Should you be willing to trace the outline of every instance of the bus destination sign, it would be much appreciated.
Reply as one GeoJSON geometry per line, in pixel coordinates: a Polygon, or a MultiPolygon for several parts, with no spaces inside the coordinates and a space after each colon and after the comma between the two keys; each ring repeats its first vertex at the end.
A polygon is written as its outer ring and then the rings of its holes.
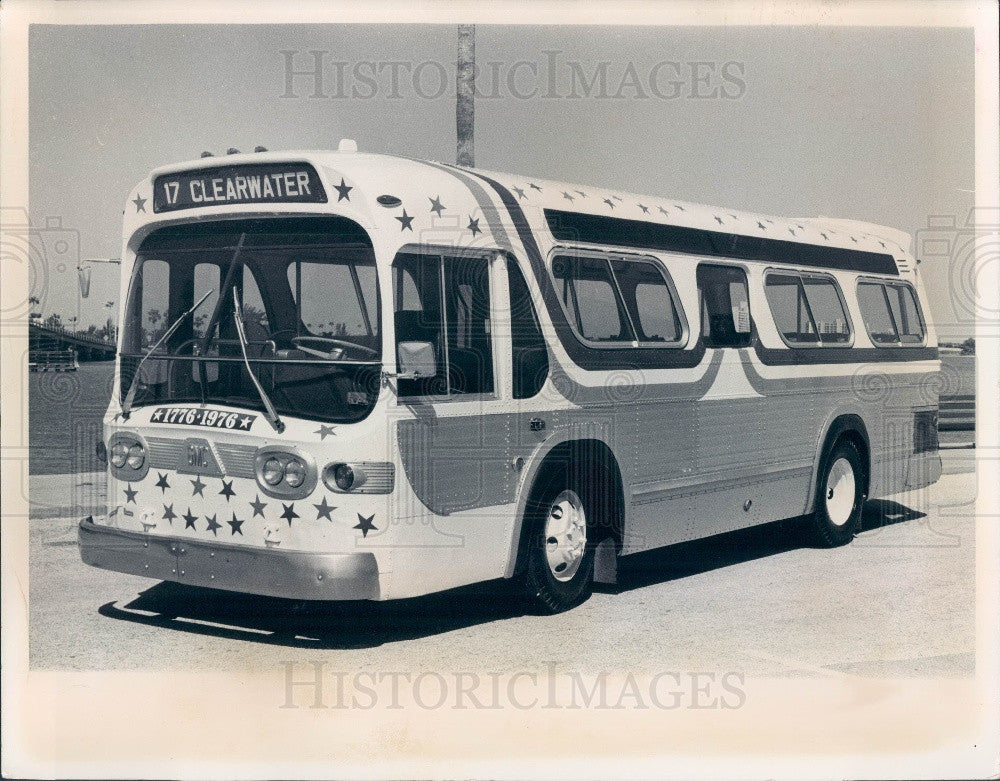
{"type": "Polygon", "coordinates": [[[260,164],[232,165],[166,174],[156,177],[153,188],[153,211],[157,213],[219,205],[271,203],[325,203],[327,199],[325,191],[315,170],[311,165],[303,163],[268,163],[260,164]]]}

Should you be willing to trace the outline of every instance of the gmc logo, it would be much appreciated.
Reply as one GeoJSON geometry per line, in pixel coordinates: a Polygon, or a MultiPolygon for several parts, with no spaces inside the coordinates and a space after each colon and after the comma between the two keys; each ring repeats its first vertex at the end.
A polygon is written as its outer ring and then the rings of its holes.
{"type": "Polygon", "coordinates": [[[191,443],[189,443],[187,461],[188,466],[195,469],[207,469],[211,463],[208,457],[208,446],[191,443]]]}

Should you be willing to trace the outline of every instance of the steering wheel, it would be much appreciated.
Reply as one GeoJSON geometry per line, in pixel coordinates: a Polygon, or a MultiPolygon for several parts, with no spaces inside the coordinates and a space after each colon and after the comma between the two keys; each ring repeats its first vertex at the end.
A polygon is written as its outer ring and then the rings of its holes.
{"type": "MultiPolygon", "coordinates": [[[[326,351],[305,346],[301,343],[308,343],[313,342],[332,345],[341,349],[341,353],[346,349],[354,349],[366,352],[373,357],[378,355],[377,351],[369,347],[352,342],[328,337],[316,336],[295,336],[290,341],[296,348],[308,354],[323,358],[329,359],[334,358],[332,350],[326,351]]],[[[335,357],[339,358],[339,354],[335,357]]]]}

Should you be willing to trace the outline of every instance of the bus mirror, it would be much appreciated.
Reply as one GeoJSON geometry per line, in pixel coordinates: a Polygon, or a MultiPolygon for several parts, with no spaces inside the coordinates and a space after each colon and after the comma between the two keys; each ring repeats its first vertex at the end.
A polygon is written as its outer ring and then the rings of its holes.
{"type": "Polygon", "coordinates": [[[405,379],[419,379],[433,377],[437,374],[437,369],[434,348],[430,342],[400,342],[397,349],[398,355],[398,377],[405,379]]]}

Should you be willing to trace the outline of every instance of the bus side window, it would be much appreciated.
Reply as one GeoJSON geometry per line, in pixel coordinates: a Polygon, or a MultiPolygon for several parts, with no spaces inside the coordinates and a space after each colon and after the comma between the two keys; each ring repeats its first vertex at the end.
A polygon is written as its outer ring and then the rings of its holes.
{"type": "Polygon", "coordinates": [[[739,267],[710,264],[700,264],[697,269],[697,280],[701,302],[702,336],[707,347],[743,347],[750,345],[752,333],[746,273],[739,267]]]}
{"type": "Polygon", "coordinates": [[[513,382],[513,398],[518,399],[532,398],[540,391],[548,375],[549,367],[547,350],[525,279],[515,260],[509,257],[507,265],[510,307],[511,311],[511,339],[513,382]]]}

